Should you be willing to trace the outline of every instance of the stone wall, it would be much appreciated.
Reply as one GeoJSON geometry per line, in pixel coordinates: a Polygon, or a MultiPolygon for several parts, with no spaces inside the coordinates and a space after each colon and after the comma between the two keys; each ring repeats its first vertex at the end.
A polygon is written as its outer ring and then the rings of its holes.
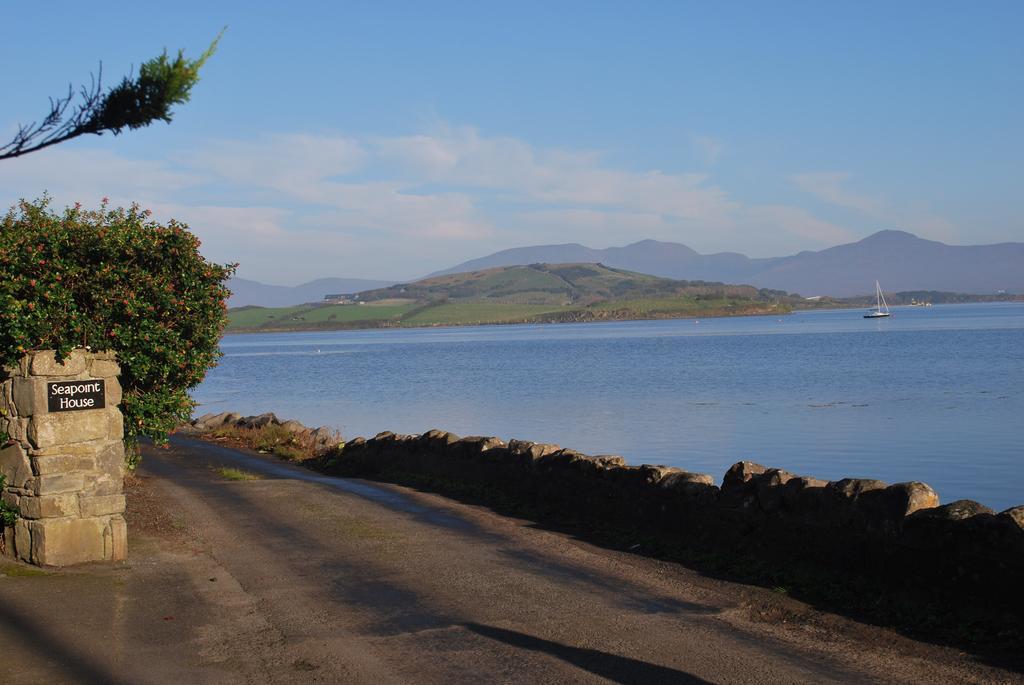
{"type": "Polygon", "coordinates": [[[619,456],[590,456],[558,446],[490,437],[460,437],[435,429],[421,435],[380,434],[370,439],[357,438],[322,458],[321,467],[329,473],[421,484],[452,493],[465,492],[482,501],[514,500],[520,508],[580,527],[627,533],[629,539],[706,556],[738,555],[765,567],[797,567],[817,578],[832,577],[853,588],[858,577],[876,587],[930,594],[944,603],[962,602],[968,611],[982,602],[1024,616],[1024,505],[996,513],[976,502],[961,500],[940,507],[938,495],[923,482],[889,484],[875,480],[851,479],[827,482],[744,461],[731,466],[719,486],[713,477],[664,466],[629,466],[619,456]]]}
{"type": "Polygon", "coordinates": [[[21,510],[15,525],[3,530],[4,553],[34,564],[60,566],[90,561],[126,559],[127,553],[127,531],[125,523],[123,422],[120,410],[121,390],[117,377],[120,371],[113,354],[75,350],[59,364],[52,351],[28,352],[18,365],[0,370],[0,435],[6,433],[9,439],[0,446],[0,473],[7,477],[3,500],[21,510]],[[47,396],[48,383],[56,381],[84,381],[102,379],[105,387],[105,408],[49,412],[47,396]]]}

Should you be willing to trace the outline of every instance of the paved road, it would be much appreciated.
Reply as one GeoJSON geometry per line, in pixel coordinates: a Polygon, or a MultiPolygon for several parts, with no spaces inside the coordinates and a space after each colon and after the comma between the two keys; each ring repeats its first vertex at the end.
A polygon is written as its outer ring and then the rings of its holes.
{"type": "Polygon", "coordinates": [[[708,579],[679,566],[601,548],[437,496],[364,481],[327,478],[283,462],[181,438],[168,450],[147,450],[140,478],[132,490],[131,560],[123,566],[86,566],[38,576],[23,576],[21,566],[0,577],[0,682],[208,683],[647,683],[1024,682],[1019,676],[979,664],[962,655],[818,612],[768,591],[708,579]],[[261,475],[256,481],[227,481],[218,470],[227,465],[261,475]]]}

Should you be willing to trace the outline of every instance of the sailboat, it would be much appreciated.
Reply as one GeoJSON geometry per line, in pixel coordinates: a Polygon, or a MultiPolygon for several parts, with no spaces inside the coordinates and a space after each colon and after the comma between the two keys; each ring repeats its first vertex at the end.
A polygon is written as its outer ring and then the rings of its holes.
{"type": "Polygon", "coordinates": [[[879,282],[876,279],[876,308],[864,314],[864,318],[880,318],[889,317],[890,315],[889,309],[884,299],[879,282]]]}

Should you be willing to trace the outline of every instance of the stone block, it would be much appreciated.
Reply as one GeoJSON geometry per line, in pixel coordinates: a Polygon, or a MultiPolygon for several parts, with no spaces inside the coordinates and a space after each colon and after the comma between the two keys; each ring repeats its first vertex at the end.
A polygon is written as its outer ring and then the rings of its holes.
{"type": "Polygon", "coordinates": [[[15,521],[13,542],[15,547],[16,556],[23,561],[31,563],[31,530],[29,526],[29,521],[23,518],[20,518],[15,521]]]}
{"type": "Polygon", "coordinates": [[[24,444],[28,443],[28,426],[31,419],[11,416],[4,420],[0,420],[0,425],[8,434],[11,440],[24,444]]]}
{"type": "Polygon", "coordinates": [[[88,358],[85,351],[80,349],[76,349],[71,351],[61,364],[57,362],[54,350],[36,352],[32,354],[30,369],[32,375],[41,376],[76,376],[86,371],[88,364],[88,358]]]}
{"type": "Polygon", "coordinates": [[[85,482],[85,476],[81,473],[60,473],[34,477],[30,482],[30,486],[32,493],[38,496],[63,493],[68,492],[77,492],[82,490],[85,482]]]}
{"type": "Polygon", "coordinates": [[[95,469],[95,459],[90,456],[68,455],[54,455],[50,456],[32,456],[31,461],[34,475],[47,475],[79,471],[91,471],[95,469]]]}
{"type": "Polygon", "coordinates": [[[116,378],[120,373],[120,367],[115,361],[93,357],[90,362],[88,368],[89,375],[99,378],[116,378]]]}
{"type": "Polygon", "coordinates": [[[33,475],[30,462],[27,454],[20,444],[15,443],[0,449],[0,474],[6,477],[8,487],[24,488],[33,475]]]}
{"type": "Polygon", "coordinates": [[[100,452],[110,442],[107,440],[94,440],[92,441],[74,443],[56,444],[40,448],[38,447],[29,447],[28,453],[32,456],[59,456],[63,455],[82,456],[93,456],[100,452]]]}
{"type": "Polygon", "coordinates": [[[93,454],[94,468],[96,472],[113,476],[120,477],[124,476],[125,462],[124,445],[122,440],[104,442],[93,454]]]}
{"type": "Polygon", "coordinates": [[[8,526],[0,529],[0,535],[3,543],[0,547],[0,553],[9,558],[16,559],[15,530],[15,526],[8,526]]]}
{"type": "Polygon", "coordinates": [[[27,519],[74,517],[80,517],[79,498],[77,492],[69,492],[51,495],[22,497],[20,504],[21,516],[27,519]]]}
{"type": "Polygon", "coordinates": [[[123,424],[120,412],[107,410],[87,410],[49,414],[42,414],[32,417],[28,427],[28,438],[35,447],[40,448],[94,440],[123,438],[123,424]]]}
{"type": "Polygon", "coordinates": [[[120,406],[123,396],[122,388],[117,378],[109,378],[105,380],[105,404],[109,408],[120,406]]]}
{"type": "MultiPolygon", "coordinates": [[[[106,537],[109,533],[109,523],[107,518],[65,518],[27,521],[27,525],[31,534],[30,561],[40,565],[61,566],[106,559],[106,537]]],[[[24,552],[19,544],[18,552],[24,559],[24,552]]]]}
{"type": "Polygon", "coordinates": [[[105,538],[105,558],[114,561],[122,561],[127,559],[128,554],[127,547],[128,543],[127,534],[127,526],[125,520],[120,516],[114,516],[110,518],[107,530],[109,536],[105,538]]]}
{"type": "Polygon", "coordinates": [[[86,476],[82,490],[90,496],[113,495],[119,494],[123,492],[123,476],[112,477],[107,475],[92,475],[86,476]]]}
{"type": "Polygon", "coordinates": [[[12,395],[13,379],[0,381],[0,417],[9,417],[17,414],[12,395]]]}
{"type": "Polygon", "coordinates": [[[11,390],[11,396],[19,416],[28,417],[38,414],[47,413],[46,380],[41,378],[17,378],[13,379],[11,390]]]}
{"type": "Polygon", "coordinates": [[[88,496],[82,496],[78,499],[82,517],[89,517],[113,514],[122,514],[125,510],[125,498],[123,494],[116,494],[112,495],[88,496]]]}

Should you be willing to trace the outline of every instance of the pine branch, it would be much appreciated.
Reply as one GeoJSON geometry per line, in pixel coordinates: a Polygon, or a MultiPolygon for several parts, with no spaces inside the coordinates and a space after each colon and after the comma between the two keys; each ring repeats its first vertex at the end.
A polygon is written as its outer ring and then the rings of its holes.
{"type": "Polygon", "coordinates": [[[189,101],[192,87],[199,81],[199,70],[214,53],[223,34],[224,29],[195,61],[186,59],[182,50],[171,60],[165,50],[160,56],[142,64],[137,77],[130,75],[104,95],[102,91],[102,62],[97,76],[90,79],[90,86],[81,86],[78,94],[80,101],[66,117],[76,96],[70,84],[66,96],[50,100],[50,111],[41,121],[19,126],[18,131],[10,142],[0,147],[0,160],[18,157],[87,134],[101,135],[109,130],[116,136],[126,128],[132,130],[146,126],[158,120],[170,123],[173,116],[172,107],[189,101]]]}

